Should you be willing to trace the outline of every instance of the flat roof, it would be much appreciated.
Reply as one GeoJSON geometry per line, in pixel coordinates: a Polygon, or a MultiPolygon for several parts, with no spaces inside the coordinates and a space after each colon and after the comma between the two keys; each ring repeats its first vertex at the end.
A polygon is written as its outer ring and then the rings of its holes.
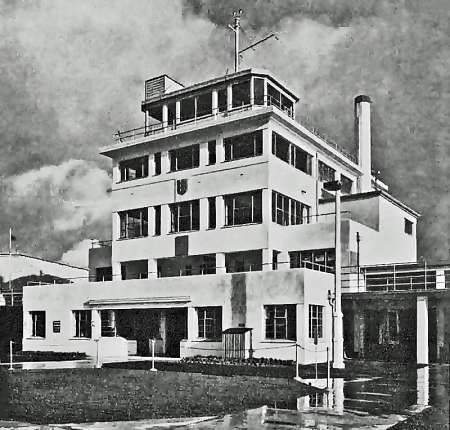
{"type": "MultiPolygon", "coordinates": [[[[299,96],[291,90],[288,87],[285,83],[276,77],[266,69],[252,68],[225,75],[195,84],[173,91],[160,95],[158,95],[142,102],[143,105],[168,98],[171,98],[175,96],[179,96],[227,81],[234,80],[250,75],[263,76],[268,78],[274,82],[278,86],[289,95],[297,102],[299,100],[299,96]]],[[[164,77],[168,75],[160,75],[164,77]]]]}
{"type": "MultiPolygon", "coordinates": [[[[390,194],[383,190],[374,190],[369,192],[344,195],[341,196],[341,201],[350,201],[367,199],[379,196],[383,197],[387,200],[404,210],[416,218],[420,218],[420,214],[399,200],[394,197],[390,194]]],[[[334,202],[334,197],[330,198],[323,198],[319,200],[319,203],[327,203],[334,202]]]]}

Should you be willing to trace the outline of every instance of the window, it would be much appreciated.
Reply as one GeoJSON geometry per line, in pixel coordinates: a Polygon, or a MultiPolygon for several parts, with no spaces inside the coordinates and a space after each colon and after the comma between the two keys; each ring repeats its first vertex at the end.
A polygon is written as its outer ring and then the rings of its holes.
{"type": "Polygon", "coordinates": [[[287,163],[290,163],[290,142],[286,139],[274,132],[272,134],[272,152],[274,155],[287,163]]]}
{"type": "Polygon", "coordinates": [[[227,273],[232,273],[254,271],[262,271],[262,250],[252,250],[250,251],[244,251],[233,253],[227,253],[225,256],[225,264],[227,273]]]}
{"type": "Polygon", "coordinates": [[[199,145],[192,145],[189,146],[169,151],[170,163],[170,170],[175,171],[187,169],[194,168],[199,166],[199,145]]]}
{"type": "Polygon", "coordinates": [[[332,181],[335,179],[335,170],[321,161],[320,160],[318,164],[319,172],[319,181],[323,182],[327,182],[332,181]]]}
{"type": "Polygon", "coordinates": [[[280,135],[272,131],[272,153],[278,158],[292,165],[297,169],[302,171],[310,176],[312,173],[312,156],[308,153],[299,148],[280,135]]]}
{"type": "Polygon", "coordinates": [[[262,223],[262,194],[261,190],[251,192],[224,196],[225,204],[225,225],[228,226],[239,225],[253,223],[262,223]]]}
{"type": "Polygon", "coordinates": [[[388,311],[386,321],[388,342],[393,343],[398,343],[399,339],[399,316],[398,311],[394,310],[395,311],[388,311]]]}
{"type": "Polygon", "coordinates": [[[170,205],[171,217],[171,232],[173,233],[186,231],[199,230],[199,200],[191,201],[180,203],[170,205]]]}
{"type": "Polygon", "coordinates": [[[197,308],[198,322],[198,338],[205,338],[209,339],[220,338],[222,333],[222,307],[203,307],[201,308],[197,308]]]}
{"type": "Polygon", "coordinates": [[[195,118],[195,114],[196,102],[195,97],[191,97],[183,99],[182,99],[180,103],[180,118],[181,122],[191,120],[195,118]]]}
{"type": "Polygon", "coordinates": [[[214,140],[208,142],[208,164],[211,165],[215,164],[216,162],[216,141],[214,140]]]}
{"type": "Polygon", "coordinates": [[[96,272],[95,279],[97,282],[106,281],[112,281],[112,267],[108,266],[110,267],[100,267],[96,268],[96,272]]]}
{"type": "Polygon", "coordinates": [[[293,102],[284,95],[282,94],[270,84],[268,84],[268,105],[274,105],[279,109],[286,113],[291,117],[293,117],[293,102]]]}
{"type": "Polygon", "coordinates": [[[310,207],[304,204],[275,191],[272,191],[272,221],[284,226],[301,224],[310,222],[310,207]]]}
{"type": "Polygon", "coordinates": [[[413,233],[413,222],[405,218],[404,221],[404,232],[407,234],[412,235],[413,233]]]}
{"type": "Polygon", "coordinates": [[[254,81],[254,104],[257,105],[264,105],[264,79],[260,78],[255,78],[254,81]]]}
{"type": "Polygon", "coordinates": [[[75,337],[86,338],[91,338],[91,310],[77,310],[73,311],[75,322],[75,337]]]}
{"type": "Polygon", "coordinates": [[[215,274],[216,272],[216,258],[215,254],[211,255],[204,255],[202,258],[203,262],[199,265],[200,270],[200,274],[215,274]]]}
{"type": "Polygon", "coordinates": [[[142,157],[136,158],[128,160],[122,161],[119,163],[120,175],[120,181],[126,181],[143,178],[148,176],[148,156],[144,156],[142,157]]]}
{"type": "Polygon", "coordinates": [[[273,339],[296,340],[296,305],[268,305],[264,307],[265,311],[265,335],[266,339],[273,339]]]}
{"type": "Polygon", "coordinates": [[[154,154],[154,175],[160,175],[161,173],[161,154],[162,153],[158,152],[154,154]]]}
{"type": "Polygon", "coordinates": [[[159,205],[154,207],[154,218],[155,222],[154,229],[154,235],[157,236],[161,235],[161,206],[159,205]]]}
{"type": "Polygon", "coordinates": [[[313,339],[318,338],[323,338],[323,306],[309,304],[309,338],[313,339]]]}
{"type": "Polygon", "coordinates": [[[258,130],[258,131],[251,133],[230,137],[224,139],[225,161],[230,161],[242,158],[255,157],[263,154],[262,130],[258,130]]]}
{"type": "Polygon", "coordinates": [[[218,92],[218,108],[219,112],[222,112],[227,111],[228,106],[227,105],[227,89],[225,88],[221,88],[217,90],[218,92]]]}
{"type": "Polygon", "coordinates": [[[40,337],[45,338],[46,334],[46,324],[45,311],[34,311],[30,312],[32,327],[31,336],[34,337],[40,337]]]}
{"type": "Polygon", "coordinates": [[[293,251],[289,252],[290,262],[290,268],[305,268],[332,273],[334,272],[335,264],[335,250],[331,248],[329,249],[306,250],[302,251],[293,251]]]}
{"type": "Polygon", "coordinates": [[[272,257],[272,270],[277,270],[278,268],[278,257],[281,252],[276,250],[273,250],[272,257]]]}
{"type": "Polygon", "coordinates": [[[248,80],[243,82],[232,85],[232,108],[248,105],[250,104],[250,80],[248,80]]]}
{"type": "Polygon", "coordinates": [[[343,175],[341,175],[341,192],[344,194],[351,194],[353,185],[353,181],[347,177],[343,175]]]}
{"type": "Polygon", "coordinates": [[[212,94],[210,93],[205,93],[207,94],[202,94],[198,96],[197,97],[197,104],[196,117],[198,118],[203,116],[207,116],[212,114],[212,94]]]}
{"type": "Polygon", "coordinates": [[[144,279],[148,278],[148,260],[133,260],[129,261],[121,262],[121,280],[138,279],[144,279]]]}
{"type": "Polygon", "coordinates": [[[216,228],[216,198],[214,197],[210,197],[212,198],[208,198],[208,229],[212,229],[216,228]]]}
{"type": "Polygon", "coordinates": [[[142,208],[121,212],[119,212],[120,222],[120,239],[130,239],[139,237],[148,236],[148,208],[142,208]]]}

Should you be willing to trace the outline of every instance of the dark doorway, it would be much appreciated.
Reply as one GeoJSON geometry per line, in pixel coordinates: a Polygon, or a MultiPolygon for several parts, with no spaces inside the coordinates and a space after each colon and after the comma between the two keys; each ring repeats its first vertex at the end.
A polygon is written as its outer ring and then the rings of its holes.
{"type": "Polygon", "coordinates": [[[166,320],[166,356],[173,357],[180,357],[180,341],[187,338],[187,309],[185,308],[183,309],[167,309],[166,320]]]}
{"type": "Polygon", "coordinates": [[[126,310],[121,310],[116,312],[116,316],[117,334],[129,340],[136,340],[137,355],[142,356],[147,356],[150,354],[149,345],[149,340],[159,336],[160,312],[156,310],[148,309],[128,309],[126,310]]]}

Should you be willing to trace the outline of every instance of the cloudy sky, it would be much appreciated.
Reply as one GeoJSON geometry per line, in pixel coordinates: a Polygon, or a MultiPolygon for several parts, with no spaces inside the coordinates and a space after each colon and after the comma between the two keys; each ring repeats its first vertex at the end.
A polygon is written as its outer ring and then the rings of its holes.
{"type": "Polygon", "coordinates": [[[110,143],[113,131],[141,126],[143,119],[140,109],[145,79],[165,73],[188,85],[233,70],[232,33],[227,28],[233,9],[244,9],[242,47],[273,31],[278,32],[279,41],[273,39],[243,57],[242,67],[258,66],[270,69],[302,96],[297,120],[314,124],[326,135],[348,149],[354,149],[352,122],[354,96],[363,92],[373,98],[373,152],[374,166],[393,194],[423,214],[419,226],[419,254],[434,261],[448,258],[450,247],[450,78],[450,10],[447,0],[272,0],[239,1],[197,0],[62,0],[0,0],[0,249],[8,250],[8,226],[13,226],[19,251],[81,264],[88,238],[108,239],[110,235],[109,183],[110,161],[97,155],[100,146],[110,143]]]}

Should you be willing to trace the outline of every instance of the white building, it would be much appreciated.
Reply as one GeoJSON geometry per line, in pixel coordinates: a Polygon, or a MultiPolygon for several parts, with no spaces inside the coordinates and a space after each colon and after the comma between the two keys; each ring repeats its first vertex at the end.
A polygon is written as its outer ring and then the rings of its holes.
{"type": "MultiPolygon", "coordinates": [[[[323,183],[336,179],[342,182],[341,265],[346,266],[416,260],[416,223],[418,214],[388,194],[387,187],[371,176],[370,99],[365,95],[354,99],[359,146],[359,157],[353,157],[305,128],[294,119],[298,96],[267,71],[250,69],[187,87],[164,75],[147,81],[142,109],[145,115],[145,127],[117,134],[115,142],[99,151],[113,160],[113,218],[112,246],[93,249],[90,256],[91,276],[98,281],[65,286],[24,288],[24,350],[84,351],[94,355],[97,339],[102,355],[148,354],[149,339],[156,338],[158,352],[169,356],[214,355],[239,356],[248,355],[294,359],[297,343],[301,361],[306,363],[315,361],[314,349],[320,351],[318,359],[324,362],[326,347],[331,345],[331,314],[327,291],[334,289],[334,206],[329,199],[334,197],[323,190],[323,183]],[[365,239],[358,252],[357,232],[365,239]]],[[[347,279],[346,288],[353,289],[353,279],[347,279]]]]}

